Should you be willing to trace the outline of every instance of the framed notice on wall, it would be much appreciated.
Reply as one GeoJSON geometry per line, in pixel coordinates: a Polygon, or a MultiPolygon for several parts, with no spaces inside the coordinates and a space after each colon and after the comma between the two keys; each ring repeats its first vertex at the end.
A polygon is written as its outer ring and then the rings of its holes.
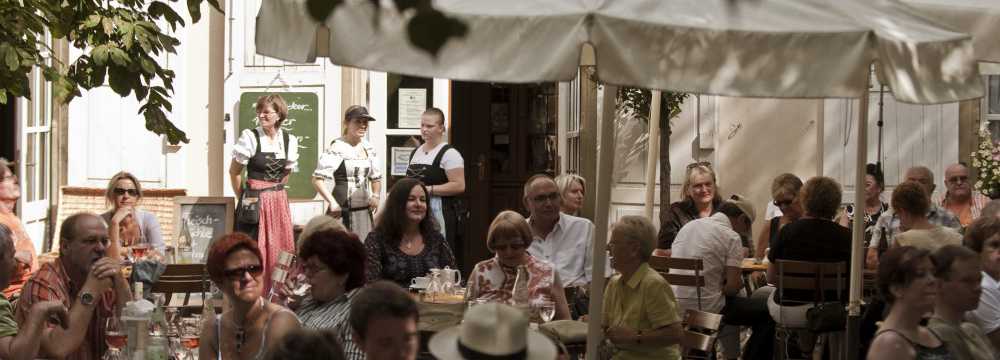
{"type": "MultiPolygon", "coordinates": [[[[316,194],[311,182],[312,173],[316,167],[318,155],[321,150],[318,143],[319,135],[318,131],[319,115],[318,110],[319,100],[316,93],[308,92],[281,92],[277,94],[282,97],[288,106],[288,116],[282,125],[282,130],[298,138],[298,171],[291,174],[286,187],[289,198],[298,199],[313,199],[316,194]]],[[[246,92],[241,95],[239,104],[237,136],[245,129],[257,128],[258,124],[255,107],[256,102],[259,97],[269,94],[262,92],[246,92]]]]}
{"type": "Polygon", "coordinates": [[[427,107],[427,90],[419,88],[401,88],[399,91],[399,111],[398,109],[399,118],[398,122],[399,128],[420,128],[420,116],[427,107]]]}
{"type": "Polygon", "coordinates": [[[191,247],[196,262],[203,262],[203,257],[212,241],[222,235],[232,230],[234,225],[234,199],[230,197],[174,197],[174,223],[177,229],[173,245],[178,248],[185,247],[191,247]]]}
{"type": "Polygon", "coordinates": [[[391,151],[391,176],[406,176],[406,172],[409,162],[410,156],[416,147],[393,147],[391,151]]]}

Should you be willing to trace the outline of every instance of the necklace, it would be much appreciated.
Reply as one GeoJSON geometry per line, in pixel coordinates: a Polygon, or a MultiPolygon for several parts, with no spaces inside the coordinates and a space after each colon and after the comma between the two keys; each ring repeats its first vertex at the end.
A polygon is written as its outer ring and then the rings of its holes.
{"type": "MultiPolygon", "coordinates": [[[[235,323],[237,322],[233,318],[232,323],[234,327],[235,337],[235,350],[238,355],[241,351],[242,346],[246,343],[247,339],[246,328],[240,324],[235,323]]],[[[259,298],[259,302],[262,312],[264,309],[264,303],[263,298],[259,298]]],[[[245,315],[243,320],[244,324],[246,320],[246,316],[245,315]]]]}

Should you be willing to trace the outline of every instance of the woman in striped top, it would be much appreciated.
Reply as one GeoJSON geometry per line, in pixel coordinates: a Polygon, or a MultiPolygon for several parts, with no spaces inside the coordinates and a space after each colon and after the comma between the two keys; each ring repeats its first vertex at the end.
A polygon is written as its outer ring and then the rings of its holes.
{"type": "Polygon", "coordinates": [[[366,250],[356,235],[342,230],[321,230],[303,239],[299,252],[299,257],[303,262],[303,270],[311,287],[310,292],[302,301],[296,312],[304,328],[329,330],[334,332],[343,346],[345,358],[349,360],[365,360],[364,354],[353,342],[351,330],[348,320],[351,300],[365,282],[365,268],[366,250]]]}

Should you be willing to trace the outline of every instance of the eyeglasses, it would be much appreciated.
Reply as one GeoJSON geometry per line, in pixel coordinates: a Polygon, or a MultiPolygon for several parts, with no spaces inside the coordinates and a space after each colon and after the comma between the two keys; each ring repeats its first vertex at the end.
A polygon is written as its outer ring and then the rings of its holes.
{"type": "Polygon", "coordinates": [[[268,116],[275,115],[278,113],[276,112],[270,111],[268,112],[257,112],[257,116],[260,117],[264,117],[268,116]]]}
{"type": "Polygon", "coordinates": [[[17,180],[17,176],[12,173],[9,175],[4,175],[1,177],[0,178],[0,182],[6,181],[9,179],[17,180]]]}
{"type": "Polygon", "coordinates": [[[513,244],[492,245],[491,248],[494,252],[512,250],[522,250],[528,247],[526,244],[520,243],[513,244]]]}
{"type": "Polygon", "coordinates": [[[967,177],[969,176],[955,176],[947,179],[948,182],[953,183],[967,183],[969,178],[967,177]]]}
{"type": "Polygon", "coordinates": [[[558,192],[550,192],[552,193],[538,195],[531,198],[531,200],[537,203],[539,203],[549,201],[554,201],[558,199],[559,199],[560,195],[558,192]]]}
{"type": "Polygon", "coordinates": [[[701,162],[696,162],[688,164],[686,168],[688,170],[690,170],[700,166],[706,167],[710,169],[711,169],[712,165],[711,162],[705,161],[699,161],[701,162]]]}
{"type": "Polygon", "coordinates": [[[789,206],[794,202],[794,199],[779,200],[775,199],[777,200],[773,200],[773,205],[779,208],[789,206]]]}
{"type": "Polygon", "coordinates": [[[124,195],[127,193],[129,196],[136,197],[138,196],[138,191],[137,189],[133,189],[115,188],[113,191],[114,195],[119,196],[124,195]]]}
{"type": "Polygon", "coordinates": [[[253,277],[257,277],[261,275],[263,271],[263,267],[260,265],[250,265],[245,267],[230,269],[226,269],[223,273],[226,277],[235,280],[239,279],[244,277],[244,274],[249,273],[253,277]]]}

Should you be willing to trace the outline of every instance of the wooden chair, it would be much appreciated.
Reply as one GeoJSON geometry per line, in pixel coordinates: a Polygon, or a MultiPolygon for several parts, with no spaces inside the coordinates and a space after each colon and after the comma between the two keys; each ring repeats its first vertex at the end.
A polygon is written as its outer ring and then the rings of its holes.
{"type": "MultiPolygon", "coordinates": [[[[815,304],[840,301],[848,287],[849,276],[847,267],[845,262],[830,263],[783,260],[776,261],[778,276],[776,287],[775,302],[788,306],[815,304]],[[790,290],[811,292],[815,295],[811,300],[787,299],[785,293],[790,290]],[[835,296],[828,296],[830,291],[835,291],[835,296]]],[[[804,328],[788,326],[782,320],[780,315],[776,321],[775,349],[779,359],[785,359],[788,354],[784,348],[789,340],[791,331],[808,331],[804,328]]]]}
{"type": "Polygon", "coordinates": [[[671,285],[678,286],[695,287],[698,307],[698,310],[702,310],[701,291],[705,284],[703,260],[699,259],[670,257],[657,256],[653,255],[649,260],[650,267],[659,272],[671,285]],[[693,271],[693,274],[674,274],[670,273],[670,269],[685,270],[693,271]]]}
{"type": "Polygon", "coordinates": [[[722,315],[690,309],[685,312],[683,323],[684,331],[681,343],[683,358],[688,359],[710,359],[712,354],[715,350],[715,342],[718,332],[722,325],[722,315]]]}
{"type": "Polygon", "coordinates": [[[172,295],[176,293],[184,293],[183,307],[189,306],[191,293],[200,293],[203,302],[206,298],[206,294],[209,290],[211,285],[208,276],[205,264],[168,264],[164,272],[150,290],[154,293],[165,293],[166,304],[170,304],[172,295]]]}

